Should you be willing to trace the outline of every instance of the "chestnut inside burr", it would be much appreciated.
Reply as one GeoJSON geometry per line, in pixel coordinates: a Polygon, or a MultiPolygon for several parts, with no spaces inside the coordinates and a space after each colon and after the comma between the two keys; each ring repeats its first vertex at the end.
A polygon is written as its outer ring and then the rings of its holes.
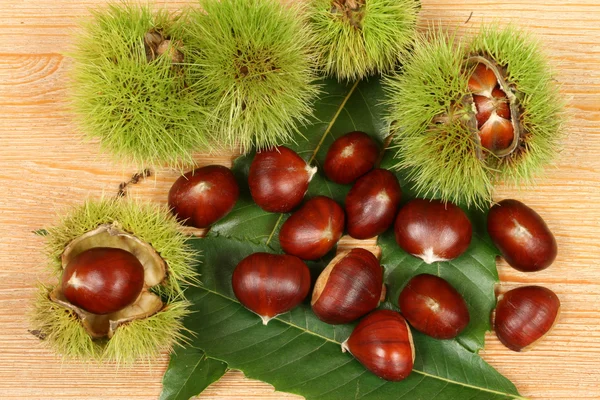
{"type": "Polygon", "coordinates": [[[347,22],[356,29],[362,29],[362,22],[364,18],[364,8],[366,4],[366,0],[333,0],[332,3],[331,14],[342,14],[347,22]]]}
{"type": "Polygon", "coordinates": [[[516,98],[509,87],[504,78],[502,70],[484,57],[473,57],[468,61],[473,70],[468,82],[468,87],[472,95],[472,105],[477,128],[476,139],[484,149],[496,156],[503,157],[512,153],[517,146],[520,138],[520,133],[518,121],[519,115],[516,98]]]}
{"type": "Polygon", "coordinates": [[[81,321],[88,334],[93,338],[112,337],[118,326],[130,321],[151,316],[163,308],[162,299],[147,289],[162,282],[166,276],[166,266],[164,261],[151,245],[131,234],[120,230],[116,222],[110,225],[105,224],[82,235],[68,244],[62,254],[61,260],[64,271],[62,284],[54,288],[49,297],[52,301],[73,312],[81,321]],[[86,254],[96,253],[101,249],[106,249],[110,252],[126,253],[135,265],[132,271],[121,273],[115,277],[112,273],[104,274],[108,271],[103,266],[103,255],[95,254],[86,264],[80,275],[73,280],[74,271],[70,270],[73,263],[86,254]],[[89,293],[77,293],[81,288],[92,293],[92,299],[84,299],[89,293]],[[104,282],[109,288],[116,289],[114,293],[106,293],[104,282]],[[111,281],[112,277],[120,280],[114,288],[111,281]]]}
{"type": "Polygon", "coordinates": [[[159,57],[168,52],[173,63],[181,63],[184,59],[183,53],[178,48],[182,47],[181,41],[172,41],[169,36],[165,36],[163,32],[159,30],[153,29],[144,35],[144,44],[147,61],[150,62],[154,61],[159,57]]]}
{"type": "Polygon", "coordinates": [[[141,293],[144,283],[144,270],[142,264],[130,253],[124,250],[116,248],[99,247],[90,249],[81,253],[70,261],[63,273],[62,288],[66,298],[73,304],[89,312],[100,315],[112,313],[123,309],[134,302],[141,293]]]}

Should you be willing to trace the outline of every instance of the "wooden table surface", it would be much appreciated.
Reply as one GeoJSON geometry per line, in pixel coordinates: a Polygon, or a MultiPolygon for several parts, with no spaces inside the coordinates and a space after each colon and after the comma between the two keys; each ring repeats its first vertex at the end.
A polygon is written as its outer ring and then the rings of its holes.
{"type": "MultiPolygon", "coordinates": [[[[28,333],[27,314],[37,281],[49,279],[43,269],[44,258],[41,252],[44,240],[30,232],[54,223],[56,212],[87,197],[115,193],[120,183],[137,171],[131,166],[112,163],[95,142],[81,143],[66,104],[66,72],[71,61],[63,55],[72,41],[71,32],[79,19],[89,15],[88,9],[102,1],[82,0],[0,0],[0,399],[108,399],[157,398],[168,359],[166,354],[158,363],[130,368],[90,365],[63,361],[40,346],[38,340],[28,333]]],[[[485,0],[423,0],[420,27],[436,22],[464,34],[472,33],[484,22],[516,23],[535,33],[543,42],[569,104],[570,119],[566,128],[568,134],[561,157],[534,188],[518,191],[500,188],[496,198],[515,197],[535,208],[545,219],[555,234],[559,245],[559,257],[549,269],[535,274],[518,273],[500,262],[499,268],[503,289],[529,283],[545,285],[558,293],[563,305],[562,315],[554,331],[533,351],[523,354],[514,353],[504,348],[491,333],[482,356],[515,384],[523,395],[538,399],[563,399],[600,398],[600,376],[598,365],[600,357],[600,245],[600,33],[600,2],[596,0],[514,0],[501,2],[485,0]]],[[[229,372],[223,379],[206,390],[201,399],[275,399],[300,397],[276,392],[269,385],[246,379],[238,372],[229,372]]],[[[133,189],[132,194],[165,203],[167,190],[177,175],[173,171],[163,170],[133,189]]],[[[209,156],[198,155],[199,164],[230,163],[233,155],[209,156]]],[[[172,8],[182,7],[185,1],[166,2],[172,8]]]]}

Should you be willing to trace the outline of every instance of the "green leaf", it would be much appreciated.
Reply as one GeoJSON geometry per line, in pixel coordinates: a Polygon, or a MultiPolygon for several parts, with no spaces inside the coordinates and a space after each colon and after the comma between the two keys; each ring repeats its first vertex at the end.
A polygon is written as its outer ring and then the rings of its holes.
{"type": "MultiPolygon", "coordinates": [[[[469,325],[465,329],[455,340],[472,352],[477,352],[484,347],[485,332],[491,329],[490,318],[490,311],[495,307],[496,301],[494,288],[499,279],[495,261],[498,252],[487,235],[485,226],[486,216],[478,210],[463,208],[473,225],[473,235],[471,243],[467,251],[459,257],[450,261],[427,264],[420,259],[407,253],[396,244],[393,230],[389,230],[378,238],[378,243],[382,251],[382,264],[385,268],[385,281],[388,286],[388,299],[393,299],[395,305],[402,289],[407,282],[416,275],[426,273],[442,277],[461,293],[467,304],[471,318],[469,325]]],[[[403,189],[402,205],[415,197],[402,174],[397,173],[403,189]]],[[[383,168],[392,162],[389,153],[382,162],[383,168]]]]}
{"type": "Polygon", "coordinates": [[[221,361],[206,356],[204,352],[191,346],[183,350],[173,354],[170,361],[168,369],[163,378],[163,389],[159,399],[164,400],[187,400],[199,394],[207,387],[221,378],[227,370],[227,364],[221,361]]]}
{"type": "MultiPolygon", "coordinates": [[[[379,238],[389,299],[382,307],[396,309],[398,294],[408,279],[422,272],[436,273],[450,281],[465,298],[471,312],[471,323],[456,340],[438,341],[414,331],[416,353],[415,370],[405,381],[394,383],[386,382],[367,371],[349,355],[341,352],[340,343],[348,337],[354,325],[329,325],[319,320],[310,309],[309,300],[292,311],[274,318],[266,328],[260,318],[240,305],[232,292],[231,277],[235,267],[245,256],[260,251],[281,253],[277,236],[281,225],[289,214],[266,213],[253,203],[247,187],[248,172],[253,154],[236,159],[233,170],[241,186],[241,198],[232,212],[214,225],[206,238],[192,239],[193,245],[203,252],[204,262],[202,266],[203,286],[189,289],[186,294],[193,304],[194,312],[187,320],[186,326],[197,334],[191,343],[211,357],[226,362],[230,368],[240,369],[249,377],[259,379],[274,385],[277,389],[299,394],[307,398],[338,399],[429,399],[497,399],[520,398],[515,387],[475,353],[483,346],[485,332],[489,327],[489,315],[495,301],[493,287],[498,278],[495,263],[496,251],[484,232],[485,215],[477,211],[468,211],[474,227],[473,243],[464,255],[454,261],[428,266],[399,249],[390,230],[379,238]]],[[[329,146],[336,138],[350,131],[361,130],[373,135],[381,144],[388,131],[381,116],[384,110],[381,104],[383,97],[378,79],[351,85],[343,85],[330,81],[323,82],[325,95],[315,104],[316,119],[303,131],[304,137],[291,147],[314,165],[321,166],[329,146]]],[[[342,204],[350,185],[335,185],[318,173],[311,182],[307,196],[329,195],[342,204]]],[[[331,253],[322,259],[308,264],[314,279],[332,258],[331,253]]],[[[414,194],[402,175],[397,175],[403,188],[403,202],[413,198],[414,194]]],[[[392,152],[386,152],[380,165],[385,169],[392,161],[392,152]]]]}
{"type": "MultiPolygon", "coordinates": [[[[306,160],[315,165],[321,170],[328,148],[335,139],[351,131],[358,130],[366,132],[373,136],[381,145],[388,131],[382,115],[384,110],[381,101],[383,94],[378,77],[371,80],[349,85],[342,85],[333,80],[323,80],[322,85],[323,95],[315,105],[315,116],[311,124],[302,129],[302,137],[298,138],[297,143],[288,146],[306,160]]],[[[225,217],[212,226],[211,232],[227,237],[258,243],[268,244],[273,250],[278,247],[277,239],[278,229],[288,215],[275,214],[264,211],[254,204],[250,195],[247,182],[248,172],[255,154],[250,154],[236,159],[232,169],[240,186],[240,198],[232,211],[225,217]]],[[[342,204],[350,186],[336,184],[325,179],[321,174],[317,174],[310,183],[307,196],[312,197],[320,194],[328,196],[342,204]]]]}
{"type": "Polygon", "coordinates": [[[43,229],[40,229],[32,231],[33,234],[40,236],[46,236],[50,233],[47,230],[42,228],[43,229]]]}
{"type": "Polygon", "coordinates": [[[341,352],[340,343],[347,338],[353,325],[332,326],[317,320],[306,303],[290,312],[273,319],[265,327],[259,317],[239,304],[233,295],[230,282],[233,270],[239,261],[251,253],[270,250],[263,244],[251,244],[233,239],[215,236],[193,240],[193,245],[205,255],[204,287],[190,289],[187,293],[193,305],[193,316],[187,320],[187,328],[195,332],[193,346],[203,349],[211,357],[226,361],[230,368],[242,370],[247,377],[268,382],[278,390],[299,394],[309,399],[427,399],[435,396],[439,399],[508,399],[521,398],[513,385],[479,357],[455,341],[439,341],[414,332],[416,356],[414,372],[403,382],[387,382],[366,371],[350,354],[341,352]]]}
{"type": "Polygon", "coordinates": [[[385,268],[385,281],[388,286],[388,298],[393,300],[396,305],[400,293],[405,284],[416,275],[426,273],[442,277],[452,285],[464,298],[468,306],[470,317],[470,323],[460,335],[455,339],[469,351],[476,352],[484,346],[485,332],[491,329],[490,322],[490,311],[495,305],[494,286],[499,278],[495,265],[495,254],[477,234],[474,234],[470,247],[464,254],[452,261],[427,264],[420,259],[405,252],[397,246],[392,230],[377,238],[382,251],[382,264],[385,268]]]}

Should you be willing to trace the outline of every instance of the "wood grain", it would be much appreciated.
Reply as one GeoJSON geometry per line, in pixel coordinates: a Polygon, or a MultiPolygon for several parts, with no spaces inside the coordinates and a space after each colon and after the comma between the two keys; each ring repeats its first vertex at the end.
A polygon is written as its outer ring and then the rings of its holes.
{"type": "MultiPolygon", "coordinates": [[[[30,232],[54,222],[56,212],[87,197],[116,193],[119,184],[137,171],[131,166],[113,163],[94,142],[82,143],[68,111],[65,88],[69,59],[61,54],[68,51],[76,21],[89,15],[89,8],[104,2],[73,0],[0,0],[0,328],[0,397],[4,399],[111,399],[156,398],[161,391],[161,378],[168,361],[167,354],[156,364],[122,368],[64,362],[39,346],[38,340],[28,333],[27,313],[36,282],[46,280],[41,251],[44,241],[30,232]]],[[[515,383],[523,395],[538,399],[565,399],[600,398],[600,376],[597,365],[600,354],[600,268],[598,264],[600,227],[600,73],[600,4],[595,0],[533,2],[516,0],[502,2],[478,0],[423,0],[420,27],[438,24],[464,35],[472,34],[481,24],[494,21],[502,25],[510,22],[526,27],[544,42],[544,48],[556,69],[557,78],[569,103],[570,119],[566,127],[568,133],[560,159],[534,187],[521,190],[500,188],[496,198],[516,197],[536,209],[545,219],[556,235],[560,249],[558,259],[550,269],[534,274],[525,274],[514,271],[501,262],[499,266],[503,290],[527,283],[546,285],[558,293],[563,305],[562,316],[554,331],[533,351],[523,354],[513,353],[501,346],[493,334],[488,334],[483,357],[515,383]]],[[[270,386],[244,378],[240,372],[231,372],[201,395],[201,399],[278,399],[299,397],[273,391],[270,386]]],[[[165,170],[132,189],[131,195],[165,203],[167,190],[177,175],[174,171],[165,170]]],[[[200,164],[230,163],[232,154],[209,156],[199,154],[200,164]]],[[[163,2],[171,8],[181,7],[186,1],[163,2]]]]}

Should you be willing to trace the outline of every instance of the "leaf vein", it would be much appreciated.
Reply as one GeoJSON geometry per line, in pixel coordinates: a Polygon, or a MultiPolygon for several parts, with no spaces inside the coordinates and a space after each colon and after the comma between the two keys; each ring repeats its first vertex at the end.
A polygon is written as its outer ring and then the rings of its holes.
{"type": "MultiPolygon", "coordinates": [[[[413,372],[430,378],[474,389],[490,393],[507,396],[514,399],[527,400],[527,398],[520,396],[485,388],[480,387],[446,378],[440,376],[436,376],[421,370],[413,369],[413,372]]],[[[342,345],[339,342],[323,336],[311,331],[306,330],[292,323],[276,317],[275,319],[283,323],[287,324],[308,334],[322,339],[326,342],[330,342],[338,345],[342,345]]],[[[232,302],[239,304],[237,301],[223,294],[219,293],[204,287],[200,289],[210,292],[215,295],[219,296],[232,302]]],[[[323,346],[324,342],[319,348],[323,346]]]]}
{"type": "Polygon", "coordinates": [[[325,341],[318,346],[307,353],[298,358],[290,360],[290,361],[280,365],[276,367],[275,368],[264,372],[266,374],[279,370],[284,367],[288,366],[312,354],[317,351],[321,348],[327,343],[325,341]]]}

